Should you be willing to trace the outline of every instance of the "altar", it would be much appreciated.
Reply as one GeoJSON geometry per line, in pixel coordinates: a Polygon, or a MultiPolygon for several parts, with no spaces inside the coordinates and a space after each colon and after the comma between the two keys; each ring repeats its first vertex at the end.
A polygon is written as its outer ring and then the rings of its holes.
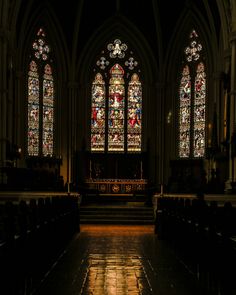
{"type": "Polygon", "coordinates": [[[96,191],[100,194],[136,194],[139,192],[144,192],[147,187],[147,179],[87,179],[85,183],[87,188],[90,190],[96,191]]]}
{"type": "Polygon", "coordinates": [[[83,165],[84,169],[82,169],[85,173],[81,179],[80,185],[78,185],[80,191],[87,195],[127,195],[140,195],[146,193],[148,186],[147,154],[143,152],[143,153],[93,153],[86,152],[85,154],[81,155],[79,163],[83,165]]]}

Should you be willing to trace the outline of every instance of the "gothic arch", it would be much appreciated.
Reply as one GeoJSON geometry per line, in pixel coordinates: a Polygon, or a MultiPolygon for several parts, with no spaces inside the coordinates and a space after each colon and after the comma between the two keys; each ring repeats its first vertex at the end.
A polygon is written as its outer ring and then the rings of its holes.
{"type": "Polygon", "coordinates": [[[49,5],[39,5],[36,11],[29,11],[30,17],[25,14],[24,23],[20,32],[18,45],[20,58],[19,63],[19,68],[24,68],[24,65],[28,58],[30,44],[35,33],[39,27],[43,26],[47,33],[47,37],[52,47],[57,49],[53,51],[53,56],[57,63],[58,71],[60,79],[63,80],[67,79],[68,71],[69,73],[70,58],[69,51],[67,47],[65,37],[62,29],[58,20],[49,5]]]}
{"type": "MultiPolygon", "coordinates": [[[[183,49],[190,33],[193,28],[197,31],[202,43],[206,57],[205,62],[207,78],[207,94],[206,105],[212,108],[207,107],[206,114],[206,124],[213,114],[209,114],[209,109],[213,109],[214,100],[217,96],[215,83],[214,79],[219,70],[219,66],[216,61],[218,60],[219,53],[217,40],[216,36],[216,32],[213,27],[208,25],[199,11],[195,7],[192,9],[186,8],[178,20],[175,31],[173,33],[165,59],[166,73],[165,79],[167,87],[166,88],[166,95],[169,99],[166,105],[165,114],[171,113],[172,119],[169,123],[169,132],[171,132],[170,140],[167,139],[170,147],[167,153],[169,157],[166,161],[175,158],[177,155],[177,147],[176,143],[178,142],[178,129],[174,128],[178,121],[178,100],[179,86],[178,82],[183,54],[183,49]],[[211,43],[207,41],[211,39],[211,43]]],[[[206,134],[206,140],[208,135],[206,134]]]]}
{"type": "Polygon", "coordinates": [[[142,67],[144,71],[144,78],[148,84],[152,84],[156,80],[158,71],[155,64],[155,60],[153,54],[141,32],[128,20],[124,17],[120,16],[116,16],[107,20],[91,37],[85,47],[83,51],[80,55],[80,59],[78,61],[77,70],[77,74],[79,78],[80,83],[84,84],[88,81],[93,62],[93,57],[95,57],[107,42],[119,36],[121,38],[125,39],[125,41],[129,42],[131,48],[135,48],[138,57],[142,63],[142,67]],[[80,73],[84,73],[81,76],[80,73]]]}
{"type": "MultiPolygon", "coordinates": [[[[29,55],[34,37],[41,26],[44,29],[49,43],[52,49],[52,55],[54,70],[54,80],[56,92],[56,96],[55,111],[57,115],[55,117],[55,155],[57,156],[61,155],[66,148],[62,146],[63,143],[61,139],[66,131],[65,132],[62,122],[67,120],[67,114],[61,110],[67,108],[67,101],[63,98],[67,97],[67,84],[70,62],[69,54],[64,35],[59,22],[49,5],[45,5],[41,4],[37,9],[32,11],[33,7],[30,8],[26,13],[23,20],[22,28],[17,37],[18,41],[18,48],[16,64],[17,72],[20,73],[20,95],[18,99],[21,111],[21,115],[20,122],[21,130],[19,130],[21,141],[26,137],[26,129],[25,127],[27,123],[26,106],[27,96],[26,98],[27,80],[27,73],[29,61],[29,55]]],[[[26,156],[26,148],[25,143],[21,142],[21,147],[22,145],[24,153],[26,156]]]]}
{"type": "MultiPolygon", "coordinates": [[[[95,59],[107,43],[107,42],[114,41],[114,39],[119,38],[123,41],[128,43],[131,49],[135,50],[135,54],[141,64],[142,71],[143,91],[143,95],[144,99],[143,104],[143,110],[144,110],[150,107],[150,100],[153,100],[157,98],[155,92],[155,97],[151,96],[150,88],[154,88],[154,84],[158,79],[158,71],[153,54],[141,32],[129,21],[125,18],[117,15],[115,19],[113,18],[108,19],[95,33],[89,40],[80,56],[77,66],[77,71],[76,75],[78,78],[81,91],[80,94],[81,100],[79,104],[80,109],[84,110],[83,114],[81,114],[80,124],[86,127],[81,131],[80,135],[88,141],[87,135],[89,134],[89,130],[87,130],[89,124],[90,104],[90,84],[94,78],[93,73],[93,69],[96,61],[95,59]]],[[[148,127],[152,119],[156,121],[156,118],[145,118],[143,122],[144,126],[148,127]]],[[[147,139],[144,135],[143,140],[144,146],[147,139]]],[[[82,112],[78,108],[78,112],[82,112]]]]}
{"type": "Polygon", "coordinates": [[[185,44],[191,29],[195,28],[198,32],[203,44],[206,54],[207,58],[206,62],[207,68],[210,73],[217,71],[217,66],[215,62],[218,56],[218,47],[215,34],[217,32],[210,32],[210,31],[207,25],[203,20],[200,15],[198,16],[191,11],[185,11],[179,19],[178,23],[172,37],[170,41],[170,45],[167,51],[165,64],[167,69],[166,74],[166,81],[175,81],[177,77],[178,73],[178,67],[181,63],[183,46],[185,44]],[[173,65],[176,67],[174,72],[173,69],[173,65]],[[206,40],[211,40],[211,43],[206,40]],[[174,47],[177,50],[173,50],[174,47]]]}

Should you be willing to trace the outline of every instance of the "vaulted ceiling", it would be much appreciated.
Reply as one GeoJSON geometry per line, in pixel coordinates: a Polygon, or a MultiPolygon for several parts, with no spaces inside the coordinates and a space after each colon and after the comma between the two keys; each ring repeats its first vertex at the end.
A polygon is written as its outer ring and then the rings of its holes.
{"type": "MultiPolygon", "coordinates": [[[[19,31],[26,23],[34,25],[33,20],[41,15],[45,15],[45,11],[47,11],[46,17],[50,18],[50,21],[54,23],[61,28],[62,36],[66,41],[69,51],[73,50],[73,46],[82,49],[90,38],[97,33],[103,33],[99,30],[104,24],[108,26],[115,22],[122,22],[129,25],[141,33],[155,54],[160,54],[160,57],[167,50],[177,30],[183,29],[183,25],[187,16],[192,14],[199,24],[208,27],[209,32],[216,35],[219,39],[221,22],[219,9],[216,0],[180,0],[176,1],[156,0],[137,1],[135,0],[114,0],[110,1],[104,0],[99,1],[95,0],[71,0],[66,2],[55,0],[43,0],[39,1],[35,0],[22,0],[20,3],[17,21],[17,27],[19,31]]],[[[229,1],[224,1],[225,5],[229,1]]]]}

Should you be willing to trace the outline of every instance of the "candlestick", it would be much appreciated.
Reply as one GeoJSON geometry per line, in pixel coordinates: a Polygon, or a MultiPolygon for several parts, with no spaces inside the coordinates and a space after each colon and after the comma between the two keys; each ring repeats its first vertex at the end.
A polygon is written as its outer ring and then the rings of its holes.
{"type": "Polygon", "coordinates": [[[211,138],[212,134],[211,136],[212,130],[212,126],[210,122],[208,125],[208,147],[211,147],[211,138]]]}
{"type": "Polygon", "coordinates": [[[92,164],[90,159],[89,174],[90,172],[89,176],[90,174],[90,180],[92,177],[92,164]]]}
{"type": "Polygon", "coordinates": [[[225,91],[224,100],[224,118],[223,133],[223,137],[226,142],[227,130],[227,90],[225,91]]]}
{"type": "Polygon", "coordinates": [[[142,160],[141,160],[140,164],[140,168],[141,180],[143,177],[143,171],[142,164],[142,160]]]}

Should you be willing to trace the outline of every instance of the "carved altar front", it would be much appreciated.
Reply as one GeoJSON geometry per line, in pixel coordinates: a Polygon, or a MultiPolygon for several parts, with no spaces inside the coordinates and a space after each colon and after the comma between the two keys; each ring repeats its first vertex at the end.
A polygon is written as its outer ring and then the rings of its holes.
{"type": "Polygon", "coordinates": [[[100,195],[101,194],[132,194],[144,191],[146,189],[147,185],[147,180],[145,179],[87,179],[86,181],[86,185],[89,189],[98,191],[100,195]]]}

